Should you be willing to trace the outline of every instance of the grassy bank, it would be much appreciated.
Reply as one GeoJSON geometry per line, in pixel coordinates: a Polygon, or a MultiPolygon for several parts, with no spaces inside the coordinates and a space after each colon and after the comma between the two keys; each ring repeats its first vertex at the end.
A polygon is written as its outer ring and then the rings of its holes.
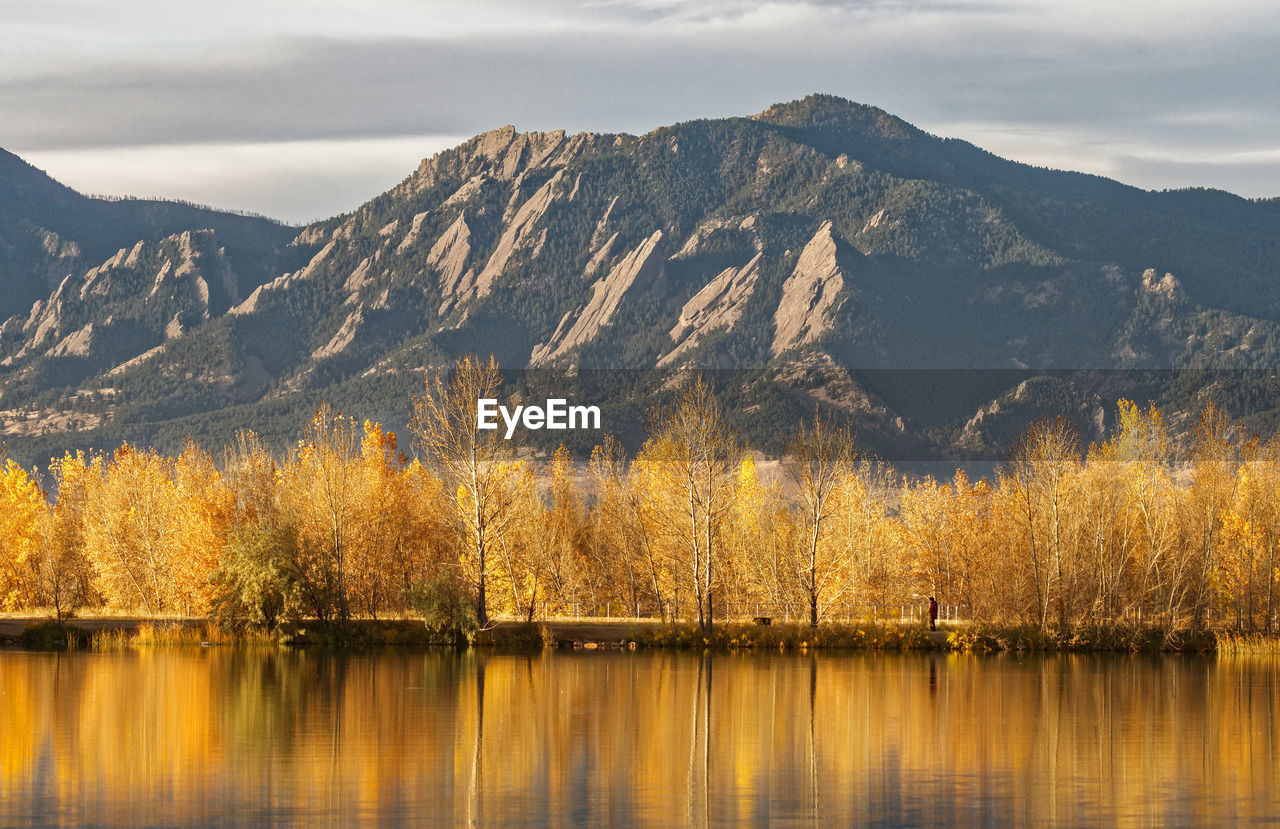
{"type": "MultiPolygon", "coordinates": [[[[801,624],[777,625],[765,627],[742,623],[730,623],[718,626],[712,633],[704,635],[693,625],[672,625],[638,634],[637,644],[644,647],[735,649],[901,651],[931,649],[978,653],[1018,652],[1212,652],[1219,647],[1215,634],[1183,632],[1167,637],[1162,630],[1141,628],[1087,628],[1068,631],[1044,631],[1028,626],[974,625],[946,626],[931,634],[923,625],[875,624],[823,624],[815,628],[801,624]]],[[[1279,639],[1258,637],[1250,640],[1228,640],[1231,647],[1252,652],[1280,652],[1279,639]]]]}
{"type": "Polygon", "coordinates": [[[1169,636],[1154,628],[1091,627],[1065,631],[1042,631],[1031,626],[1001,625],[953,625],[931,634],[922,624],[831,623],[814,628],[799,623],[763,626],[745,622],[720,623],[705,635],[696,624],[606,620],[581,620],[526,623],[503,621],[464,637],[430,628],[418,620],[353,620],[340,624],[307,620],[270,633],[252,629],[228,630],[204,619],[144,619],[117,617],[54,622],[47,620],[6,620],[0,643],[32,649],[74,649],[103,651],[153,647],[283,646],[343,648],[469,646],[510,650],[533,650],[550,647],[804,651],[814,650],[897,651],[937,649],[975,653],[1020,652],[1173,652],[1280,655],[1280,637],[1182,632],[1169,636]]]}
{"type": "Polygon", "coordinates": [[[840,649],[853,650],[895,651],[933,648],[936,644],[923,625],[871,624],[824,624],[814,628],[804,624],[779,624],[764,626],[741,622],[731,622],[718,625],[706,635],[694,624],[665,625],[639,632],[635,639],[639,647],[712,649],[721,650],[751,649],[778,650],[840,649]]]}
{"type": "Polygon", "coordinates": [[[1218,653],[1225,655],[1267,655],[1280,656],[1280,635],[1240,635],[1227,633],[1217,637],[1218,653]]]}

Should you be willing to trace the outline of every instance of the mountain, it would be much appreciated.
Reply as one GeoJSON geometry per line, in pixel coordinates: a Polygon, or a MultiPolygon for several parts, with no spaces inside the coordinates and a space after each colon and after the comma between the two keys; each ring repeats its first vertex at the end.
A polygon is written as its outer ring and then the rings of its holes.
{"type": "MultiPolygon", "coordinates": [[[[36,459],[69,446],[108,446],[125,439],[172,448],[188,434],[216,446],[246,425],[283,445],[322,398],[354,413],[401,425],[423,370],[468,352],[496,353],[520,397],[558,389],[603,406],[606,429],[638,441],[645,407],[671,388],[682,368],[710,369],[733,419],[754,444],[775,452],[795,421],[819,405],[854,421],[866,447],[890,458],[994,458],[1031,418],[1067,410],[1088,440],[1105,435],[1116,396],[1156,399],[1185,427],[1209,398],[1263,430],[1273,429],[1280,400],[1272,370],[1280,364],[1280,201],[1250,201],[1217,191],[1147,192],[1096,176],[1041,169],[1003,160],[965,142],[932,136],[881,110],[817,94],[749,117],[681,123],[640,136],[490,131],[423,161],[400,185],[346,214],[299,230],[176,204],[86,200],[7,155],[0,166],[0,230],[8,319],[0,328],[0,416],[14,454],[36,459]]],[[[576,435],[585,448],[600,435],[576,435]]]]}

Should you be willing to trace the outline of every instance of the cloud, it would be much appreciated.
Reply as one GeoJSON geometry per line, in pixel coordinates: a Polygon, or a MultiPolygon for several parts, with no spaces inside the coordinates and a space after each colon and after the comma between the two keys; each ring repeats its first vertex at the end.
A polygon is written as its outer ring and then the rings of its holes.
{"type": "MultiPolygon", "coordinates": [[[[818,90],[883,107],[933,132],[967,138],[1016,158],[1159,182],[1181,170],[1253,195],[1280,194],[1280,169],[1265,161],[1249,162],[1254,177],[1236,175],[1241,165],[1220,160],[1225,153],[1262,153],[1275,148],[1280,97],[1274,44],[1280,32],[1280,12],[1259,0],[1241,0],[1229,13],[1189,0],[1116,4],[1092,0],[1067,4],[1045,0],[865,0],[857,2],[705,0],[560,0],[543,3],[485,0],[467,4],[375,0],[373,5],[320,0],[226,1],[216,6],[167,11],[142,0],[118,0],[108,8],[83,0],[18,3],[0,40],[0,144],[21,154],[84,151],[158,143],[175,147],[317,141],[335,148],[362,140],[404,135],[467,135],[509,122],[525,128],[641,132],[683,119],[747,114],[818,90]]],[[[333,164],[354,163],[351,156],[334,155],[333,164]]]]}
{"type": "Polygon", "coordinates": [[[300,224],[349,211],[377,193],[396,185],[415,169],[420,159],[464,141],[465,137],[436,135],[370,139],[128,146],[85,150],[55,150],[29,154],[27,160],[71,187],[90,194],[149,196],[178,198],[225,209],[245,210],[300,224]]]}

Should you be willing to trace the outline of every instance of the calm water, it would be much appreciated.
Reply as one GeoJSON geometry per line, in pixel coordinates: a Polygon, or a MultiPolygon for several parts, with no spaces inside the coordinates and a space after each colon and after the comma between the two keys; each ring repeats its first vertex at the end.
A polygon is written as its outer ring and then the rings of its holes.
{"type": "Polygon", "coordinates": [[[527,656],[390,653],[348,657],[296,652],[214,650],[67,655],[0,652],[0,824],[377,823],[512,825],[938,825],[975,824],[1228,825],[1280,819],[1280,664],[1270,659],[820,655],[698,655],[679,653],[550,653],[527,656]]]}

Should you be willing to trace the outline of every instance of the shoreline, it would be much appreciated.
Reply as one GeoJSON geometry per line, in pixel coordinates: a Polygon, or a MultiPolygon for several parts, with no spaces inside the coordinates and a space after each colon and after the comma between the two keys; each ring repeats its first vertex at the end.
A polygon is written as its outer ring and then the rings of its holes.
{"type": "Polygon", "coordinates": [[[381,620],[359,619],[333,626],[309,619],[278,633],[225,632],[203,617],[86,616],[59,623],[46,617],[0,616],[0,648],[30,650],[73,649],[115,649],[152,646],[267,646],[365,648],[383,646],[595,650],[639,649],[829,651],[934,651],[979,653],[1032,652],[1263,653],[1280,654],[1280,635],[1237,636],[1228,631],[1180,632],[1169,638],[1156,629],[1098,627],[1062,633],[1014,625],[941,624],[934,633],[919,624],[823,623],[816,629],[801,623],[762,626],[746,621],[719,622],[707,636],[693,622],[665,623],[658,620],[617,620],[569,619],[535,622],[499,621],[475,634],[473,641],[459,643],[444,634],[431,632],[420,620],[404,619],[381,620]]]}

